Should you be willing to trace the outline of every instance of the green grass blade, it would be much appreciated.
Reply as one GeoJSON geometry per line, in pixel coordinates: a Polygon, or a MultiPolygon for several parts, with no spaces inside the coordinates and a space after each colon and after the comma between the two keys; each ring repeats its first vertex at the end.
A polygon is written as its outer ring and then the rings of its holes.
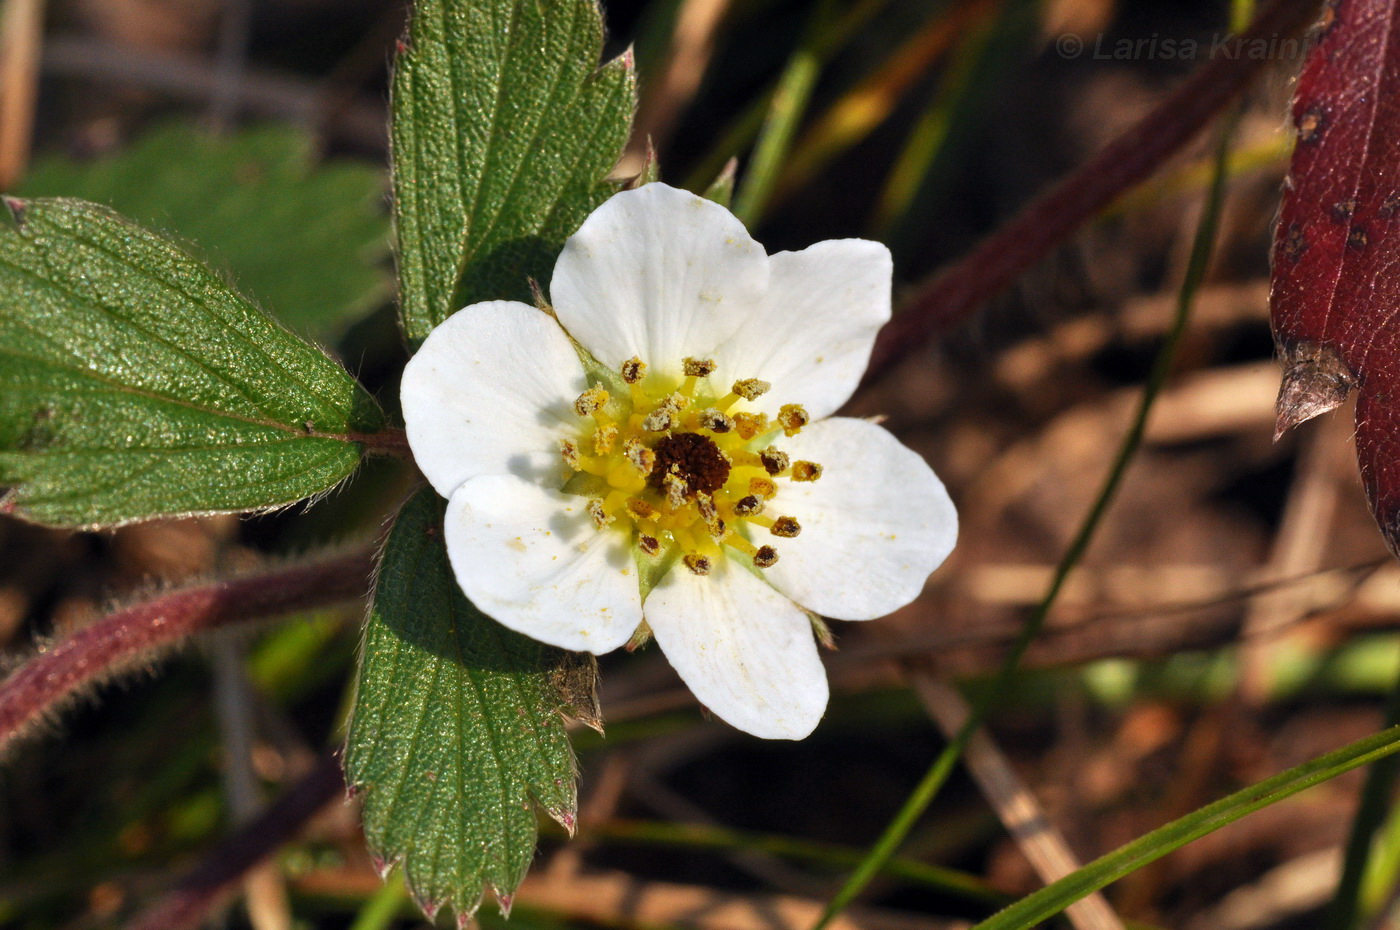
{"type": "MultiPolygon", "coordinates": [[[[711,184],[731,158],[735,157],[758,136],[770,111],[782,80],[781,75],[779,81],[753,99],[746,109],[718,134],[719,140],[688,174],[683,185],[687,190],[699,191],[711,184]]],[[[891,0],[860,0],[850,10],[820,27],[814,40],[808,47],[819,67],[824,65],[850,41],[859,29],[888,4],[891,0]]]]}
{"type": "MultiPolygon", "coordinates": [[[[1326,926],[1331,930],[1351,930],[1356,924],[1360,910],[1363,881],[1367,873],[1377,830],[1382,824],[1396,778],[1400,771],[1400,758],[1389,757],[1372,765],[1368,772],[1346,844],[1341,877],[1327,914],[1326,926]]],[[[1400,725],[1400,681],[1397,682],[1387,702],[1385,724],[1387,728],[1400,725]]]]}
{"type": "Polygon", "coordinates": [[[1251,813],[1353,769],[1391,756],[1400,750],[1400,727],[1393,727],[1235,793],[1155,830],[1019,901],[976,926],[973,930],[1028,930],[1064,910],[1067,906],[1194,840],[1230,824],[1251,813]]]}
{"type": "Polygon", "coordinates": [[[819,0],[813,10],[803,37],[784,70],[772,99],[752,157],[735,196],[734,213],[751,229],[760,222],[774,189],[822,68],[823,61],[815,46],[832,14],[833,0],[819,0]]]}

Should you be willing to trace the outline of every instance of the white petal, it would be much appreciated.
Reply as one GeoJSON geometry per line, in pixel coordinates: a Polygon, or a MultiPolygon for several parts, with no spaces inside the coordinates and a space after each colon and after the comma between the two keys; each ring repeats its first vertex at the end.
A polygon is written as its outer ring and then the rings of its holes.
{"type": "Polygon", "coordinates": [[[772,390],[755,405],[770,412],[787,403],[801,403],[813,418],[824,418],[837,410],[854,392],[869,361],[876,333],[891,316],[892,260],[888,249],[880,243],[854,239],[822,241],[800,252],[784,252],[771,255],[769,288],[761,306],[717,353],[716,389],[743,378],[758,378],[772,383],[772,390]]]}
{"type": "Polygon", "coordinates": [[[833,418],[813,424],[794,437],[776,443],[794,459],[813,461],[823,466],[823,476],[811,483],[782,481],[768,512],[795,517],[802,528],[799,537],[773,540],[780,560],[765,572],[773,585],[807,608],[834,619],[868,621],[910,603],[920,593],[928,576],[941,564],[956,544],[958,522],[956,511],[944,487],[925,461],[883,428],[861,419],[833,418]]]}
{"type": "Polygon", "coordinates": [[[556,264],[550,288],[552,302],[563,326],[600,361],[614,369],[631,357],[639,357],[656,371],[678,370],[684,356],[705,357],[725,341],[760,302],[768,279],[768,258],[737,218],[717,204],[658,182],[617,194],[594,211],[567,243],[556,264]]]}
{"type": "Polygon", "coordinates": [[[699,577],[680,565],[670,571],[646,598],[645,614],[659,647],[697,698],[717,716],[737,728],[763,738],[802,739],[813,730],[823,714],[828,700],[828,687],[808,615],[744,567],[720,558],[710,576],[699,577]]]}
{"type": "Polygon", "coordinates": [[[530,481],[512,476],[483,476],[468,481],[451,496],[445,519],[445,542],[459,585],[477,608],[509,628],[540,641],[566,649],[604,654],[627,642],[643,616],[637,574],[626,535],[619,531],[598,531],[591,521],[583,498],[545,489],[530,481]]]}
{"type": "Polygon", "coordinates": [[[541,481],[563,481],[558,440],[578,435],[579,423],[571,404],[588,386],[576,351],[555,320],[522,302],[495,301],[471,305],[448,318],[432,331],[404,370],[401,387],[401,400],[409,444],[419,467],[439,494],[447,498],[468,479],[485,474],[511,474],[541,481]]]}

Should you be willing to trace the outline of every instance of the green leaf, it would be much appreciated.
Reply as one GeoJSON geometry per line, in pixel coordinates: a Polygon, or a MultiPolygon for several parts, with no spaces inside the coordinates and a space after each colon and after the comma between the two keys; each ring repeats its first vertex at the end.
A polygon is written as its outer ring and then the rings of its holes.
{"type": "Polygon", "coordinates": [[[1005,908],[972,930],[1031,930],[1077,901],[1178,848],[1256,811],[1350,770],[1400,752],[1400,727],[1392,727],[1242,790],[1157,829],[1005,908]]]}
{"type": "Polygon", "coordinates": [[[571,830],[576,810],[576,766],[560,713],[569,702],[589,714],[596,671],[592,658],[562,652],[514,633],[479,612],[458,589],[442,540],[443,501],[426,487],[405,504],[389,536],[378,575],[366,634],[345,759],[347,782],[363,791],[363,823],[371,850],[387,867],[402,859],[408,885],[426,913],[448,904],[462,917],[473,914],[489,887],[506,910],[534,855],[537,832],[535,804],[571,830]]]}
{"type": "Polygon", "coordinates": [[[97,205],[67,200],[8,201],[16,222],[0,224],[0,486],[12,486],[0,508],[39,522],[68,526],[108,526],[161,515],[255,510],[277,507],[325,492],[352,472],[362,457],[360,440],[383,429],[383,416],[371,397],[334,361],[279,326],[177,246],[97,205]]]}
{"type": "Polygon", "coordinates": [[[597,67],[602,47],[602,22],[596,0],[419,0],[394,73],[392,146],[402,322],[406,336],[415,343],[462,305],[489,299],[530,299],[527,279],[547,280],[561,246],[595,207],[618,189],[604,179],[616,162],[629,133],[637,93],[629,54],[597,67]]]}
{"type": "Polygon", "coordinates": [[[346,160],[316,162],[313,138],[305,131],[279,126],[258,127],[226,136],[212,136],[189,124],[173,123],[154,130],[112,156],[90,161],[48,155],[32,165],[21,193],[28,197],[75,197],[107,205],[135,221],[193,243],[225,277],[294,330],[313,337],[333,338],[345,323],[378,305],[392,293],[388,271],[389,225],[384,203],[385,176],[377,165],[346,160]]]}

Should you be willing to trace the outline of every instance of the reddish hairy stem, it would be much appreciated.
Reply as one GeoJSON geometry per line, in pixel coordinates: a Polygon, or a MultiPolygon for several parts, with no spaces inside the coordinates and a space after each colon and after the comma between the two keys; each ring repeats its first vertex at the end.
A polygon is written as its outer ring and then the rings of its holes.
{"type": "Polygon", "coordinates": [[[26,662],[0,685],[0,751],[30,724],[82,688],[158,651],[197,634],[233,624],[364,597],[368,591],[375,553],[367,547],[329,559],[182,589],[114,612],[26,662]]]}
{"type": "Polygon", "coordinates": [[[402,458],[411,458],[411,453],[405,430],[391,428],[380,432],[371,434],[352,433],[348,434],[337,434],[333,437],[359,443],[364,446],[367,453],[374,455],[387,455],[402,458]]]}
{"type": "Polygon", "coordinates": [[[231,893],[250,870],[298,833],[304,825],[334,797],[345,790],[339,760],[328,754],[300,781],[287,790],[255,819],[247,823],[206,855],[196,867],[182,877],[168,894],[127,924],[127,930],[179,930],[199,926],[209,912],[231,893]]]}
{"type": "Polygon", "coordinates": [[[1274,0],[1244,33],[1224,45],[1224,50],[1192,75],[1174,93],[1106,147],[1095,158],[1038,197],[962,259],[927,282],[883,330],[876,342],[865,380],[867,385],[888,374],[895,364],[935,336],[952,328],[1007,286],[1120,195],[1152,174],[1240,94],[1269,58],[1242,53],[1253,42],[1269,42],[1297,34],[1312,21],[1318,4],[1313,0],[1274,0]]]}

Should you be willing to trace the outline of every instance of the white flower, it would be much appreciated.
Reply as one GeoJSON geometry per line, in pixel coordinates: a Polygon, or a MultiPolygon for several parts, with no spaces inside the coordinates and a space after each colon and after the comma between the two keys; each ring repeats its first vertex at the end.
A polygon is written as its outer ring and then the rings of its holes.
{"type": "Polygon", "coordinates": [[[885,246],[862,240],[825,241],[802,251],[767,255],[727,209],[655,182],[608,199],[568,241],[555,266],[550,292],[556,317],[520,302],[494,301],[467,306],[432,332],[403,373],[402,403],[410,445],[425,476],[448,501],[444,538],[460,587],[480,609],[511,629],[560,648],[603,654],[627,643],[644,621],[683,680],[716,716],[759,737],[799,739],[810,733],[824,712],[829,693],[808,612],[848,621],[874,619],[910,602],[954,546],[958,518],[944,487],[922,459],[873,422],[829,416],[852,395],[868,360],[876,332],[890,316],[891,259],[885,246]],[[586,367],[574,342],[599,363],[586,367]]]}

